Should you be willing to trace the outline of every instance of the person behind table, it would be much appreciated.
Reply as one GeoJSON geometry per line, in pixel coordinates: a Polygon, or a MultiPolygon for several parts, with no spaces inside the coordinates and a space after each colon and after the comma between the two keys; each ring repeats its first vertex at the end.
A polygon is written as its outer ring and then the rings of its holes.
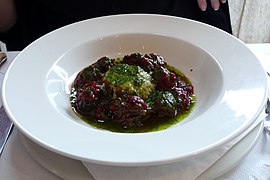
{"type": "Polygon", "coordinates": [[[206,23],[221,29],[229,33],[232,33],[228,3],[226,0],[100,0],[96,1],[82,0],[73,1],[63,0],[0,0],[0,40],[6,43],[9,50],[21,50],[36,39],[47,33],[60,27],[72,23],[86,19],[109,15],[133,13],[145,13],[169,15],[187,18],[206,23]]]}

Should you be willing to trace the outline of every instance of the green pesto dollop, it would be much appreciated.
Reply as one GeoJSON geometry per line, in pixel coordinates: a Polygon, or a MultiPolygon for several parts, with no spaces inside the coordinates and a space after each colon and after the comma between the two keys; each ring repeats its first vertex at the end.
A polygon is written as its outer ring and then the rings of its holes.
{"type": "Polygon", "coordinates": [[[151,75],[142,69],[141,67],[127,64],[117,64],[107,71],[102,79],[110,83],[111,87],[113,88],[115,92],[120,89],[122,89],[126,91],[130,94],[138,95],[142,97],[143,98],[147,98],[155,87],[153,83],[152,84],[152,79],[151,75]]]}

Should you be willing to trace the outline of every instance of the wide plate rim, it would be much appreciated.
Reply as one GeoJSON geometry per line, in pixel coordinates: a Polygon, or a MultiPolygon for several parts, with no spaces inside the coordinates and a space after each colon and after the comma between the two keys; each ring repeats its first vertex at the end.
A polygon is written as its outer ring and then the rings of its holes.
{"type": "MultiPolygon", "coordinates": [[[[20,130],[24,134],[39,144],[58,153],[74,158],[95,163],[115,165],[127,165],[131,166],[140,165],[146,165],[159,164],[171,162],[197,155],[206,152],[223,144],[234,138],[240,134],[254,122],[264,107],[264,103],[266,102],[268,89],[266,75],[261,65],[251,51],[239,40],[223,31],[208,25],[190,20],[182,18],[168,16],[162,15],[131,14],[127,15],[117,15],[92,19],[83,21],[66,26],[50,33],[42,37],[31,44],[21,52],[17,58],[13,62],[9,68],[4,79],[2,90],[3,103],[8,115],[15,124],[20,130]],[[186,30],[188,29],[180,25],[188,25],[194,27],[201,28],[200,34],[197,40],[188,36],[186,38],[192,43],[193,43],[209,52],[218,59],[225,55],[219,47],[217,53],[213,47],[217,45],[222,45],[231,44],[232,47],[223,47],[225,52],[230,52],[233,50],[239,50],[239,54],[231,55],[227,55],[235,60],[244,56],[257,72],[263,71],[257,77],[260,82],[255,83],[254,88],[260,88],[262,94],[258,98],[257,106],[259,105],[256,110],[248,114],[248,120],[242,119],[237,128],[231,133],[229,127],[227,136],[221,139],[209,140],[204,145],[193,147],[193,152],[189,149],[185,150],[173,151],[171,156],[165,156],[159,155],[147,158],[146,157],[126,158],[120,157],[120,154],[115,154],[117,158],[102,159],[104,158],[99,155],[88,154],[76,148],[69,150],[65,147],[61,147],[55,139],[45,138],[44,132],[40,136],[37,131],[31,128],[23,126],[18,118],[18,116],[23,114],[14,111],[9,103],[11,95],[7,96],[9,92],[6,89],[11,79],[12,72],[17,68],[20,60],[27,57],[29,54],[34,57],[39,53],[32,50],[38,45],[47,41],[51,41],[55,34],[58,35],[62,32],[69,33],[89,25],[101,22],[107,22],[109,25],[112,19],[114,23],[127,23],[131,20],[138,20],[136,25],[140,26],[151,21],[158,21],[170,27],[177,27],[177,28],[186,30]],[[208,43],[204,43],[203,35],[207,34],[210,30],[214,35],[210,38],[208,43]],[[225,38],[218,41],[216,35],[225,38]],[[144,22],[138,21],[143,18],[144,22]]],[[[153,30],[158,34],[164,34],[183,37],[174,32],[166,32],[165,30],[148,28],[148,31],[153,30]]],[[[171,131],[164,131],[163,136],[168,137],[176,133],[175,129],[171,131]]],[[[130,29],[121,29],[118,33],[120,34],[124,32],[131,32],[135,30],[130,29]]],[[[62,49],[59,47],[59,52],[53,51],[51,53],[63,53],[60,51],[66,51],[70,49],[62,49]]],[[[159,132],[150,133],[150,135],[152,140],[159,132]]],[[[111,132],[107,132],[103,137],[111,136],[111,132]]],[[[103,35],[114,34],[114,31],[99,35],[103,35]]],[[[134,136],[138,137],[143,135],[139,134],[134,136]]],[[[169,145],[172,146],[172,142],[165,145],[169,145]]],[[[38,117],[34,112],[33,116],[38,117]]],[[[124,136],[122,135],[117,136],[122,138],[124,136]]],[[[95,132],[102,136],[98,131],[95,132]]],[[[120,28],[113,27],[117,30],[120,28]]],[[[60,38],[66,37],[66,35],[60,38]]],[[[71,38],[70,40],[76,40],[71,38]]],[[[188,143],[184,143],[185,146],[188,143]]],[[[69,47],[72,49],[73,46],[69,47]]]]}

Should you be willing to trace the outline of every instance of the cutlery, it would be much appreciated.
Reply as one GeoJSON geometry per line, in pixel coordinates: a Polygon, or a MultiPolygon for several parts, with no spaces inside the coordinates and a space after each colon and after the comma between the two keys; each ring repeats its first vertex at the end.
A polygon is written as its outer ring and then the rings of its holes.
{"type": "Polygon", "coordinates": [[[7,58],[6,54],[4,52],[0,52],[0,67],[6,62],[7,58]]]}
{"type": "Polygon", "coordinates": [[[8,117],[5,112],[4,108],[2,106],[0,109],[0,155],[1,155],[5,145],[13,128],[13,124],[8,117]]]}
{"type": "MultiPolygon", "coordinates": [[[[0,113],[0,155],[1,155],[5,145],[11,132],[12,132],[13,126],[13,124],[7,116],[4,109],[2,105],[1,104],[0,113]]],[[[6,62],[7,58],[6,54],[4,52],[0,52],[0,67],[6,62]]]]}
{"type": "MultiPolygon", "coordinates": [[[[267,103],[266,107],[265,112],[267,115],[266,119],[265,117],[264,126],[264,130],[268,132],[269,134],[270,132],[270,93],[268,96],[267,103]]],[[[268,77],[269,79],[270,77],[270,73],[267,68],[266,70],[268,77]]]]}
{"type": "Polygon", "coordinates": [[[269,134],[270,132],[270,100],[269,99],[270,97],[268,97],[267,104],[267,108],[266,106],[265,112],[267,113],[267,117],[265,118],[264,125],[264,130],[268,132],[269,134]]]}

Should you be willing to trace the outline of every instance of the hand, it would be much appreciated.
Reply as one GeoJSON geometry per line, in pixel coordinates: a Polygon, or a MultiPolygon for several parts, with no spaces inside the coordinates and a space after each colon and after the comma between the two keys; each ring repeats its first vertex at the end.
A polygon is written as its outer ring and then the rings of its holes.
{"type": "MultiPolygon", "coordinates": [[[[211,4],[211,6],[214,10],[218,10],[220,6],[220,2],[222,3],[226,3],[226,0],[210,0],[211,4]]],[[[205,11],[207,7],[207,3],[206,0],[197,0],[199,7],[202,11],[205,11]]]]}

